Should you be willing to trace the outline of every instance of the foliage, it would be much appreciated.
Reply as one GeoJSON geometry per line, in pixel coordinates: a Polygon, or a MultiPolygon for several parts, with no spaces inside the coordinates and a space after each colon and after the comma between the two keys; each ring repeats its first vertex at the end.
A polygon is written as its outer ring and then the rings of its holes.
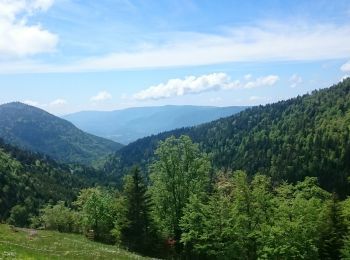
{"type": "Polygon", "coordinates": [[[345,224],[347,228],[347,233],[344,237],[344,241],[343,239],[344,244],[342,249],[340,250],[341,252],[342,259],[350,259],[350,198],[347,198],[346,200],[341,203],[342,212],[342,216],[344,220],[345,224]]]}
{"type": "Polygon", "coordinates": [[[40,221],[44,228],[51,230],[56,230],[60,232],[64,232],[79,233],[81,230],[81,217],[79,213],[73,211],[69,208],[65,206],[63,201],[59,201],[56,205],[48,205],[41,210],[40,221]]]}
{"type": "Polygon", "coordinates": [[[310,94],[271,104],[249,108],[235,115],[195,127],[178,129],[141,139],[122,148],[106,164],[106,169],[112,170],[121,176],[123,171],[134,164],[139,164],[146,168],[151,163],[155,156],[154,152],[159,142],[171,136],[189,135],[205,152],[213,154],[213,165],[218,169],[245,170],[250,176],[258,172],[270,176],[275,183],[284,180],[294,183],[301,181],[307,176],[319,177],[320,186],[330,192],[336,192],[341,200],[349,195],[350,187],[347,181],[350,171],[350,77],[330,88],[314,91],[310,94]]]}
{"type": "Polygon", "coordinates": [[[327,216],[322,233],[321,240],[320,255],[322,259],[341,259],[341,250],[344,246],[344,239],[346,234],[347,228],[343,214],[341,206],[337,199],[336,194],[333,194],[332,199],[327,206],[327,213],[326,211],[327,216]]]}
{"type": "Polygon", "coordinates": [[[85,187],[90,187],[99,184],[107,185],[113,183],[113,179],[91,168],[77,165],[70,165],[70,166],[59,164],[46,157],[33,153],[24,151],[9,145],[3,143],[0,138],[0,221],[4,221],[8,219],[10,223],[19,226],[28,226],[30,218],[38,214],[39,209],[49,202],[54,203],[60,200],[64,200],[69,204],[74,200],[80,190],[85,187]]]}
{"type": "Polygon", "coordinates": [[[37,108],[17,102],[5,104],[0,106],[0,137],[9,143],[29,150],[46,154],[59,161],[69,163],[80,163],[88,165],[92,165],[93,161],[106,156],[110,153],[114,152],[119,149],[122,145],[109,140],[88,134],[80,130],[67,121],[50,114],[41,109],[37,108]]]}
{"type": "Polygon", "coordinates": [[[191,139],[185,135],[179,138],[171,137],[160,143],[156,153],[159,159],[151,165],[151,178],[152,184],[151,189],[152,199],[155,205],[154,210],[156,220],[164,234],[169,237],[179,240],[181,235],[181,231],[179,225],[180,220],[183,215],[183,210],[185,206],[192,194],[200,194],[205,192],[209,181],[210,165],[209,159],[207,155],[200,152],[198,145],[192,143],[191,139]]]}
{"type": "Polygon", "coordinates": [[[181,240],[186,246],[198,255],[217,259],[318,259],[318,247],[326,211],[326,205],[330,198],[329,194],[318,187],[314,179],[307,179],[303,182],[293,185],[284,184],[273,188],[270,178],[257,174],[250,183],[245,172],[233,172],[233,177],[220,176],[215,186],[214,193],[207,198],[202,200],[194,195],[186,207],[185,213],[181,220],[182,235],[181,240]]]}
{"type": "Polygon", "coordinates": [[[11,209],[10,214],[10,216],[8,220],[9,223],[13,225],[20,226],[26,226],[29,224],[30,214],[26,206],[20,205],[16,205],[11,209]]]}
{"type": "Polygon", "coordinates": [[[145,182],[138,167],[135,167],[131,170],[130,174],[125,177],[124,182],[123,194],[126,200],[126,211],[124,225],[120,225],[120,220],[116,228],[120,227],[122,239],[122,244],[133,251],[149,255],[155,252],[157,248],[157,234],[154,222],[151,216],[151,202],[149,194],[147,192],[147,187],[145,182]]]}
{"type": "Polygon", "coordinates": [[[98,188],[89,188],[81,190],[81,191],[77,199],[74,204],[77,206],[82,215],[82,224],[85,230],[86,231],[93,230],[96,240],[111,242],[112,238],[111,231],[113,228],[115,220],[117,216],[114,197],[112,193],[102,189],[98,188]]]}

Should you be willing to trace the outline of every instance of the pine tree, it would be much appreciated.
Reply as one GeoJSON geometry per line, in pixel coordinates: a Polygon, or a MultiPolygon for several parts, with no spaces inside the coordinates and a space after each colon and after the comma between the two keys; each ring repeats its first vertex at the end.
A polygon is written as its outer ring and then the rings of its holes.
{"type": "Polygon", "coordinates": [[[140,171],[139,167],[134,167],[129,175],[125,177],[124,188],[124,192],[127,202],[127,225],[122,231],[122,239],[125,245],[130,249],[137,252],[146,254],[152,253],[152,248],[154,249],[154,243],[156,238],[156,234],[152,220],[150,215],[151,209],[150,197],[147,193],[147,187],[140,171]]]}
{"type": "Polygon", "coordinates": [[[341,259],[341,249],[344,244],[344,237],[346,234],[346,226],[342,214],[340,205],[337,199],[336,194],[333,194],[333,196],[328,207],[328,213],[326,217],[326,226],[324,230],[323,234],[321,238],[321,246],[320,255],[321,259],[341,259]]]}

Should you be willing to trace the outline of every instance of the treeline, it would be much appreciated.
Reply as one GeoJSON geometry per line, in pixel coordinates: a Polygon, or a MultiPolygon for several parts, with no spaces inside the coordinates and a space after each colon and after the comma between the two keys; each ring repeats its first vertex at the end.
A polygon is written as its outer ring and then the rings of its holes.
{"type": "Polygon", "coordinates": [[[193,143],[187,135],[179,138],[171,137],[160,143],[156,151],[156,159],[149,167],[149,180],[145,179],[139,169],[135,166],[124,179],[123,189],[90,188],[81,190],[76,200],[71,204],[64,202],[42,208],[40,216],[33,219],[33,225],[61,231],[83,233],[99,241],[116,244],[145,255],[162,257],[196,259],[348,259],[350,255],[350,198],[340,201],[336,193],[330,193],[320,187],[316,177],[307,177],[302,181],[292,184],[285,182],[275,183],[270,176],[259,174],[251,176],[242,171],[216,171],[212,168],[210,155],[201,152],[199,145],[193,143]]]}
{"type": "Polygon", "coordinates": [[[317,177],[322,188],[330,192],[336,192],[342,199],[349,195],[350,186],[347,180],[350,175],[350,80],[349,77],[338,84],[327,89],[318,90],[306,95],[268,105],[249,108],[235,115],[195,127],[179,129],[144,138],[124,147],[106,163],[105,168],[106,172],[113,172],[117,176],[122,176],[124,171],[135,164],[139,164],[146,170],[155,157],[155,150],[159,142],[173,135],[177,137],[184,135],[190,136],[193,141],[199,144],[202,150],[212,155],[212,162],[215,169],[220,170],[244,170],[250,176],[259,173],[269,176],[273,182],[280,183],[284,180],[293,183],[301,181],[307,176],[317,177]]]}
{"type": "Polygon", "coordinates": [[[6,221],[21,226],[26,226],[30,224],[30,219],[39,213],[39,209],[49,202],[54,203],[61,200],[71,203],[77,196],[81,189],[97,185],[112,186],[116,185],[112,176],[108,176],[99,171],[89,167],[78,165],[66,165],[58,163],[46,156],[31,152],[22,150],[5,143],[1,138],[0,140],[0,222],[6,221]]]}

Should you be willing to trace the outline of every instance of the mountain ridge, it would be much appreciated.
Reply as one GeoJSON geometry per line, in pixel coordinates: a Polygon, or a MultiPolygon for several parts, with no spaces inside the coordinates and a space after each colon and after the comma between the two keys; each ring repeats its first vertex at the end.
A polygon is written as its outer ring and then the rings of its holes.
{"type": "Polygon", "coordinates": [[[18,102],[13,102],[0,105],[0,137],[10,144],[15,145],[21,148],[41,153],[46,154],[56,160],[67,163],[78,163],[89,164],[93,161],[106,156],[110,153],[114,152],[122,147],[122,145],[109,140],[86,133],[79,129],[70,122],[55,116],[39,108],[18,102]]]}
{"type": "Polygon", "coordinates": [[[127,169],[136,164],[143,166],[149,165],[155,158],[154,152],[159,142],[171,136],[189,135],[194,142],[198,143],[204,151],[211,154],[214,166],[219,169],[245,170],[250,175],[261,173],[272,177],[274,181],[280,182],[284,180],[294,182],[301,180],[306,176],[318,176],[321,186],[330,191],[335,191],[343,197],[349,194],[350,187],[347,179],[350,175],[350,77],[337,84],[325,89],[315,90],[312,93],[271,104],[249,108],[235,115],[193,127],[182,128],[143,138],[136,141],[124,147],[108,160],[105,166],[105,170],[114,172],[121,177],[127,169]]]}
{"type": "Polygon", "coordinates": [[[213,106],[196,106],[186,105],[184,106],[170,105],[164,106],[136,107],[118,110],[108,111],[83,111],[63,116],[63,118],[68,120],[87,132],[126,144],[149,135],[156,134],[178,128],[197,125],[230,115],[237,113],[247,108],[243,106],[217,107],[213,106]]]}

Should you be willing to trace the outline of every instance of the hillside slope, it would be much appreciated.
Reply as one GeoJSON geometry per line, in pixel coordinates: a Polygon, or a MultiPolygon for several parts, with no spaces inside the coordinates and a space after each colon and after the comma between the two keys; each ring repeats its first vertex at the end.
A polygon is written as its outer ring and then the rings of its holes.
{"type": "Polygon", "coordinates": [[[178,128],[192,126],[229,116],[248,108],[239,106],[229,107],[186,106],[162,106],[160,107],[143,107],[112,111],[88,111],[71,114],[63,117],[65,119],[70,121],[84,131],[116,141],[125,144],[129,143],[143,137],[178,128]]]}
{"type": "Polygon", "coordinates": [[[7,220],[10,215],[12,208],[16,206],[23,210],[21,224],[26,225],[31,213],[38,213],[39,208],[50,201],[54,203],[60,200],[64,200],[70,202],[74,200],[81,189],[94,186],[97,184],[102,185],[106,185],[114,180],[108,176],[91,168],[77,165],[70,165],[70,166],[59,164],[52,160],[31,152],[22,150],[4,143],[0,138],[0,222],[7,220]]]}
{"type": "Polygon", "coordinates": [[[173,135],[178,136],[183,134],[188,135],[207,152],[212,154],[213,163],[216,168],[242,169],[251,174],[259,172],[271,176],[276,183],[285,180],[293,182],[301,180],[306,176],[317,176],[322,187],[330,191],[336,191],[342,196],[349,194],[350,189],[347,179],[350,175],[350,77],[338,84],[327,89],[318,90],[306,95],[297,97],[289,100],[263,106],[249,108],[235,115],[195,127],[179,129],[144,138],[130,144],[119,151],[105,165],[106,170],[122,175],[125,169],[135,164],[148,165],[154,157],[154,150],[159,141],[173,135]]]}
{"type": "Polygon", "coordinates": [[[69,163],[74,162],[89,164],[93,161],[118,150],[122,145],[109,140],[88,134],[80,130],[71,123],[48,113],[44,110],[17,102],[5,104],[0,106],[0,137],[9,143],[29,150],[46,154],[56,160],[69,163]]]}
{"type": "Polygon", "coordinates": [[[86,238],[80,235],[70,234],[65,234],[57,232],[26,229],[12,229],[7,225],[0,224],[0,232],[1,236],[0,241],[0,259],[68,259],[104,259],[108,260],[113,259],[127,260],[132,259],[148,259],[137,255],[118,248],[118,247],[110,245],[106,245],[90,241],[86,238]]]}

